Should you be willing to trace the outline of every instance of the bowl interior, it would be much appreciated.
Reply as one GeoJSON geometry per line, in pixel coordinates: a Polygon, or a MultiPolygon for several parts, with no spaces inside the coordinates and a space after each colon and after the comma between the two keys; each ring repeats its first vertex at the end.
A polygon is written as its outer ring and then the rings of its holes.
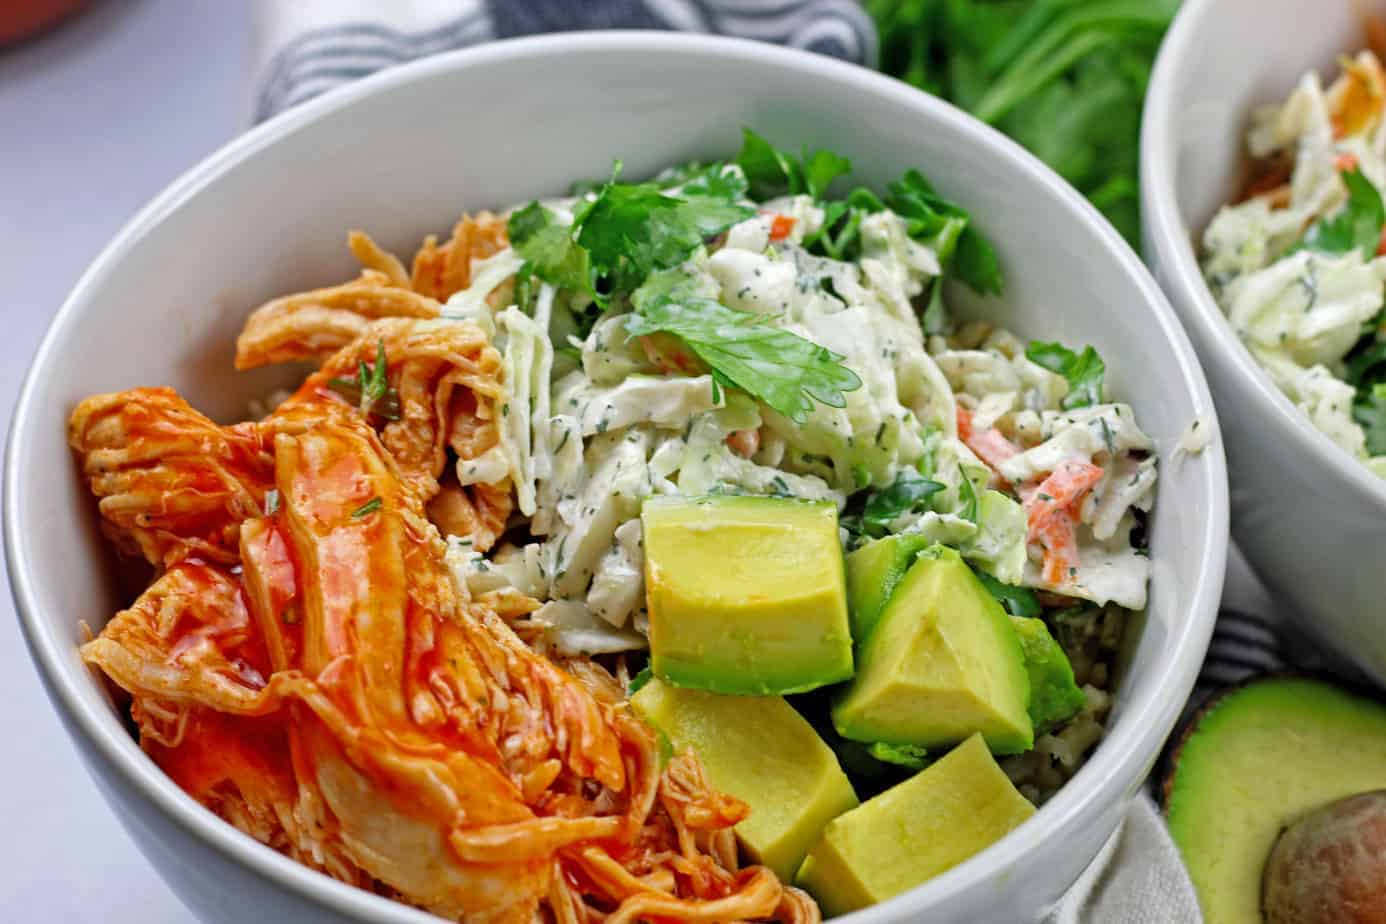
{"type": "Polygon", "coordinates": [[[344,240],[348,229],[362,228],[406,256],[426,232],[445,233],[461,211],[498,207],[566,190],[572,180],[604,175],[618,157],[631,178],[686,159],[732,156],[747,125],[784,146],[830,147],[852,157],[860,181],[878,186],[918,166],[948,195],[966,205],[1000,249],[1008,283],[1004,299],[959,299],[961,311],[982,312],[1026,336],[1095,346],[1106,358],[1110,390],[1136,407],[1141,423],[1162,448],[1162,475],[1152,525],[1154,578],[1148,615],[1135,646],[1109,737],[1077,780],[1011,838],[936,881],[861,918],[886,921],[892,907],[919,910],[976,886],[1020,856],[1035,856],[1056,829],[1094,818],[1097,795],[1112,800],[1135,791],[1173,721],[1206,646],[1223,574],[1226,528],[1225,476],[1220,446],[1173,463],[1168,453],[1196,415],[1213,420],[1212,405],[1188,343],[1134,255],[1075,193],[1017,147],[944,105],[893,81],[825,59],[747,43],[666,36],[620,34],[526,40],[422,62],[310,103],[245,136],[187,176],[136,219],[84,277],[45,339],[17,408],[6,473],[6,533],[12,578],[35,655],[76,724],[170,806],[183,797],[145,763],[101,689],[75,657],[84,623],[97,630],[119,603],[90,497],[75,470],[63,433],[67,413],[84,395],[142,385],[171,384],[200,409],[223,421],[241,416],[249,399],[284,381],[281,373],[237,374],[231,368],[234,338],[248,310],[266,298],[355,274],[344,240]]]}

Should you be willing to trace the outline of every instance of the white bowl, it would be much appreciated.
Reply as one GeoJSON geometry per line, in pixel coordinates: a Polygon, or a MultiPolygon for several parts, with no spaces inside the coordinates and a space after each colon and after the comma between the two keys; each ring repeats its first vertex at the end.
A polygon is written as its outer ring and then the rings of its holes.
{"type": "Polygon", "coordinates": [[[1312,16],[1304,0],[1186,0],[1161,49],[1146,99],[1141,156],[1145,255],[1193,340],[1215,395],[1231,467],[1233,529],[1238,545],[1278,600],[1284,600],[1309,633],[1386,684],[1386,482],[1328,439],[1276,387],[1239,340],[1206,285],[1196,258],[1196,242],[1213,216],[1237,191],[1244,166],[1244,134],[1254,105],[1282,101],[1306,71],[1316,68],[1328,79],[1339,54],[1358,51],[1364,42],[1358,2],[1329,0],[1313,4],[1312,16]]]}
{"type": "Polygon", "coordinates": [[[309,103],[246,134],[179,180],[128,225],[82,278],[49,330],[21,393],[9,445],[4,489],[5,541],[17,604],[32,653],[55,704],[116,813],[182,899],[206,921],[425,921],[425,915],[310,872],[223,823],[184,794],[142,754],[105,692],[76,656],[83,621],[98,628],[118,604],[91,498],[80,481],[64,438],[66,415],[83,395],[146,384],[171,384],[213,416],[234,417],[270,379],[231,372],[233,337],[249,308],[268,296],[343,279],[354,270],[343,242],[347,228],[367,228],[387,245],[407,251],[425,231],[447,229],[461,209],[499,206],[565,190],[570,180],[605,174],[618,156],[632,178],[692,157],[731,156],[745,124],[786,146],[826,145],[852,156],[863,180],[877,186],[916,165],[971,210],[999,247],[1009,282],[1007,298],[984,304],[989,314],[1027,335],[1095,345],[1107,360],[1112,391],[1133,403],[1165,459],[1151,527],[1154,580],[1147,617],[1133,637],[1109,735],[1084,769],[1045,807],[1006,839],[947,873],[850,921],[1033,921],[1055,902],[1107,839],[1153,763],[1189,691],[1209,639],[1223,577],[1227,527],[1225,468],[1220,446],[1174,463],[1168,453],[1195,415],[1212,420],[1213,407],[1191,348],[1152,279],[1116,233],[1076,193],[1022,149],[951,107],[893,80],[823,57],[748,42],[649,33],[598,33],[502,42],[401,67],[309,103]]]}

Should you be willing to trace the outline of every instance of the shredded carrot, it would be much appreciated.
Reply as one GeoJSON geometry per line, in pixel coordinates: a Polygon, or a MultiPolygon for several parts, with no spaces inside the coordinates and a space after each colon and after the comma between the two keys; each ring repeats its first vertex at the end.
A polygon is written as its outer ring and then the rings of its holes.
{"type": "Polygon", "coordinates": [[[959,438],[984,462],[994,470],[999,471],[1000,465],[1008,459],[1020,453],[1020,449],[995,428],[985,428],[977,431],[973,425],[971,411],[959,406],[957,412],[959,438]]]}
{"type": "Polygon", "coordinates": [[[1341,172],[1347,172],[1357,169],[1359,161],[1356,155],[1349,152],[1345,152],[1338,155],[1335,159],[1335,169],[1341,172]]]}
{"type": "Polygon", "coordinates": [[[1077,563],[1076,529],[1078,506],[1083,498],[1102,477],[1105,470],[1088,462],[1072,460],[1063,463],[1032,491],[1026,492],[1024,503],[1027,513],[1030,541],[1039,543],[1045,550],[1042,576],[1047,583],[1057,585],[1066,583],[1077,563]]]}
{"type": "Polygon", "coordinates": [[[782,240],[788,237],[792,231],[796,222],[794,217],[778,214],[773,219],[769,235],[770,239],[775,241],[782,240]]]}

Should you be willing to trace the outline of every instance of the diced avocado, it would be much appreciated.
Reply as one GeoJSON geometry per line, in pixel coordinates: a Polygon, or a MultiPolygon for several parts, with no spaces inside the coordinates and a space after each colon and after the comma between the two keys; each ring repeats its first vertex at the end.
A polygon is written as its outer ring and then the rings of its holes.
{"type": "Polygon", "coordinates": [[[805,719],[780,697],[736,697],[677,688],[653,679],[630,699],[639,716],[666,735],[676,753],[691,748],[700,759],[713,786],[748,803],[752,813],[734,828],[746,852],[788,882],[827,822],[858,804],[855,792],[830,748],[820,739],[805,719]]]}
{"type": "Polygon", "coordinates": [[[946,747],[980,731],[993,751],[1000,754],[1022,753],[1033,745],[1033,728],[1027,711],[1030,696],[1029,681],[1019,640],[1009,618],[956,551],[936,546],[922,552],[888,601],[879,622],[859,654],[857,675],[833,705],[832,720],[842,736],[861,741],[916,745],[930,749],[946,747]]]}
{"type": "Polygon", "coordinates": [[[1085,695],[1076,683],[1070,662],[1042,619],[1010,617],[1020,642],[1030,683],[1029,714],[1036,733],[1049,731],[1078,713],[1085,705],[1085,695]]]}
{"type": "Polygon", "coordinates": [[[930,544],[927,539],[916,534],[898,534],[875,540],[850,553],[846,558],[846,573],[852,636],[855,643],[860,647],[870,635],[892,593],[920,552],[930,544]]]}
{"type": "Polygon", "coordinates": [[[1263,679],[1225,693],[1203,709],[1186,732],[1171,761],[1172,769],[1165,782],[1165,807],[1169,829],[1186,862],[1207,924],[1262,924],[1262,875],[1279,834],[1303,816],[1340,798],[1386,787],[1386,706],[1320,681],[1284,677],[1263,679]]]}
{"type": "Polygon", "coordinates": [[[731,694],[758,695],[805,691],[852,677],[853,657],[835,505],[770,496],[655,497],[645,502],[642,514],[652,673],[674,685],[731,694]]]}
{"type": "Polygon", "coordinates": [[[925,770],[833,820],[810,851],[796,878],[796,883],[813,894],[828,917],[844,914],[891,898],[951,868],[999,840],[1033,814],[1035,809],[1015,788],[997,764],[980,735],[973,735],[925,770]]]}

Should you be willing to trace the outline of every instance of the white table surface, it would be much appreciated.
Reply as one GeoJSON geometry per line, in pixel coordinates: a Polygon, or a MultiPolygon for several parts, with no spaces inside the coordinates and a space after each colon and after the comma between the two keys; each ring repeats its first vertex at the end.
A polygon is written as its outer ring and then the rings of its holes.
{"type": "MultiPolygon", "coordinates": [[[[90,12],[50,34],[16,48],[0,50],[0,319],[0,424],[7,429],[19,383],[49,319],[88,262],[143,203],[244,126],[249,109],[253,5],[247,0],[103,0],[90,12]]],[[[0,739],[6,743],[0,762],[0,920],[76,924],[161,924],[192,919],[135,849],[89,781],[43,693],[15,623],[7,576],[0,572],[0,739]]],[[[1252,609],[1268,606],[1266,595],[1236,555],[1229,569],[1226,603],[1252,609]]]]}

